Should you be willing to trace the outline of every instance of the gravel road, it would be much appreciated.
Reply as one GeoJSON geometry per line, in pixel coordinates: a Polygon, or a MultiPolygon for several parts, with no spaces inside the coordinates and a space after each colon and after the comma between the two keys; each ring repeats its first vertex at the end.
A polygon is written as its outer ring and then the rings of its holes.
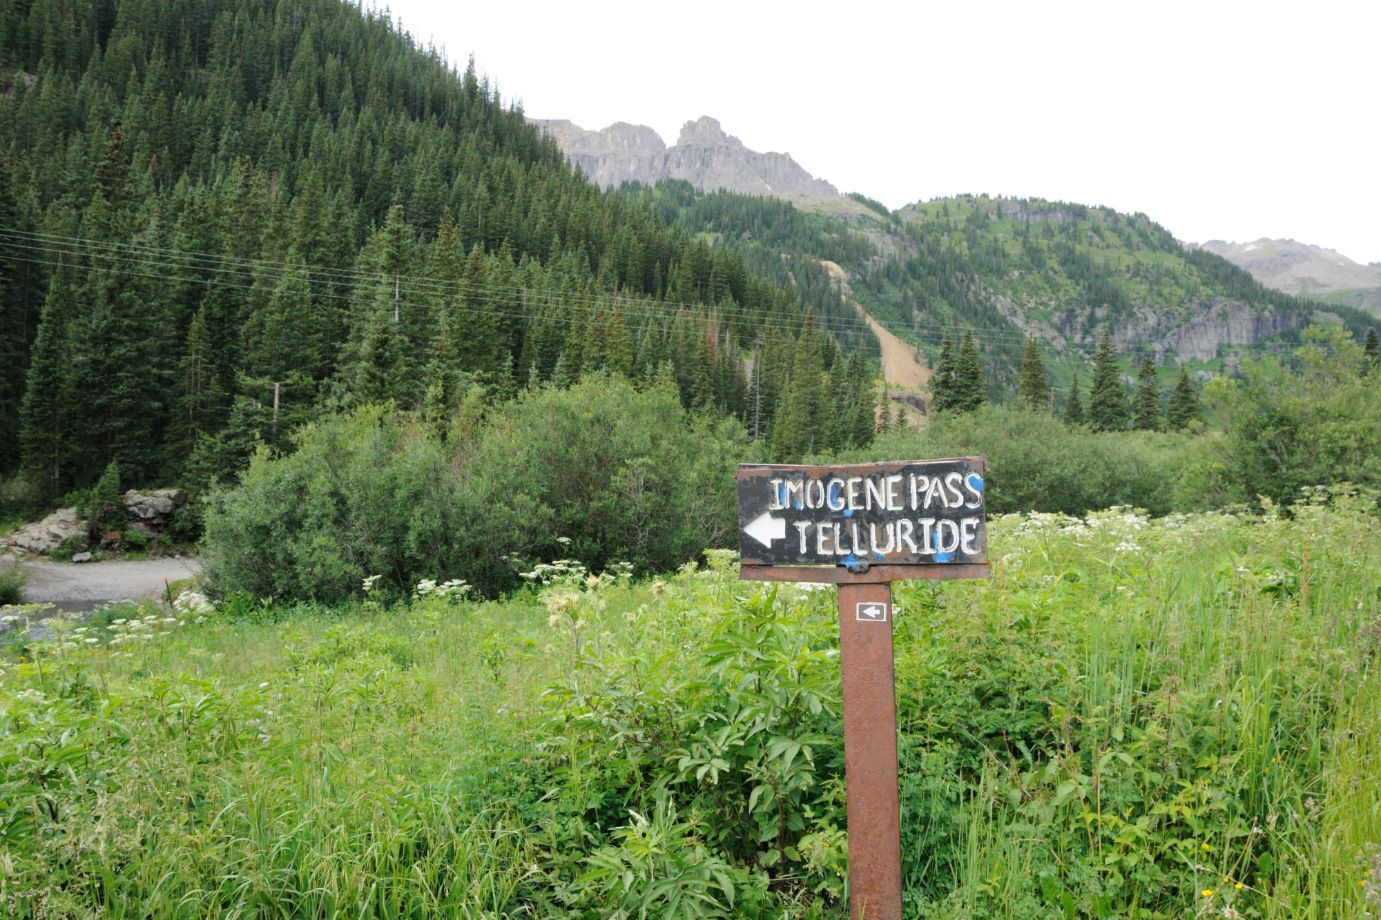
{"type": "MultiPolygon", "coordinates": [[[[183,556],[139,561],[113,560],[78,564],[43,561],[21,561],[20,566],[29,576],[23,590],[24,602],[31,603],[95,602],[153,597],[162,594],[166,584],[200,574],[201,566],[197,560],[183,556]]],[[[0,563],[7,563],[11,560],[0,559],[0,563]]]]}

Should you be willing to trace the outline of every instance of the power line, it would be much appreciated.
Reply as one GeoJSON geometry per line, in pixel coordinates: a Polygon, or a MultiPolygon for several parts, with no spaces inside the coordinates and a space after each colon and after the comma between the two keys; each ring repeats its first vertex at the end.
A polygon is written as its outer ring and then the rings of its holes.
{"type": "MultiPolygon", "coordinates": [[[[801,330],[801,321],[781,314],[731,306],[653,299],[619,292],[582,295],[576,293],[353,269],[337,269],[300,262],[296,263],[40,233],[0,227],[0,247],[40,254],[104,260],[106,269],[133,276],[243,289],[251,283],[296,274],[314,286],[313,296],[330,300],[353,300],[356,289],[365,284],[389,284],[399,304],[422,306],[415,298],[482,299],[489,307],[461,306],[459,312],[528,319],[534,306],[559,306],[594,316],[617,307],[624,315],[651,321],[698,321],[686,313],[708,314],[699,320],[711,325],[719,321],[795,334],[801,330]],[[151,267],[182,269],[241,281],[226,282],[136,270],[151,267]],[[332,293],[332,287],[349,293],[332,293]]],[[[815,322],[822,330],[838,334],[851,333],[873,340],[872,328],[865,321],[828,314],[815,314],[815,322]]],[[[965,327],[931,323],[912,323],[905,329],[923,344],[937,345],[944,334],[961,332],[965,327]]],[[[988,345],[1024,345],[1027,336],[987,330],[979,339],[988,345]]],[[[1253,351],[1292,351],[1298,346],[1281,343],[1242,344],[1253,351]]],[[[60,263],[40,258],[25,258],[0,252],[0,258],[55,267],[60,263]]],[[[1088,355],[1096,353],[1096,345],[1067,341],[1062,348],[1088,355]]]]}

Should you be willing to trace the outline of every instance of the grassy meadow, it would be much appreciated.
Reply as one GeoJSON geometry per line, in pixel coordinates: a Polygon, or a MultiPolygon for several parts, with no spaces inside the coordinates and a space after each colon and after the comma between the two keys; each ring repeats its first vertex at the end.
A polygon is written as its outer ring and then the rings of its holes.
{"type": "MultiPolygon", "coordinates": [[[[46,641],[11,640],[0,677],[0,916],[29,918],[626,917],[844,917],[846,853],[834,591],[740,583],[731,556],[712,554],[708,565],[665,576],[591,575],[569,565],[539,568],[528,587],[498,602],[469,602],[460,586],[423,586],[420,598],[377,597],[330,609],[228,599],[215,610],[115,607],[46,641]]],[[[1381,912],[1381,537],[1371,500],[1323,496],[1286,514],[1147,517],[1121,509],[1087,516],[1011,515],[990,521],[991,581],[898,584],[896,632],[906,915],[941,918],[1157,917],[1358,918],[1381,912]]]]}

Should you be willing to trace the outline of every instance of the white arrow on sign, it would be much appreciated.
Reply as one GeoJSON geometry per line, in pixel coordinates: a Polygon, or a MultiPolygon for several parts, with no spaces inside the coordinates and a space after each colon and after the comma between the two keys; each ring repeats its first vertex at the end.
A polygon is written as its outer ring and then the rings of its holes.
{"type": "Polygon", "coordinates": [[[744,532],[766,546],[770,548],[774,539],[785,539],[787,522],[785,518],[773,517],[770,511],[765,511],[744,527],[744,532]]]}
{"type": "Polygon", "coordinates": [[[857,603],[856,612],[856,620],[861,621],[886,622],[888,608],[886,604],[874,602],[857,603]]]}

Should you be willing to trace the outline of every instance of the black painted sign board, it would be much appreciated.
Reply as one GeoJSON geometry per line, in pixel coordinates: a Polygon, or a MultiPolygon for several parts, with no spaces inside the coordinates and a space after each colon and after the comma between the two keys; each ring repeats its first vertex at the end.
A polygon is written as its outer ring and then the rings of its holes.
{"type": "Polygon", "coordinates": [[[744,566],[843,566],[853,569],[868,566],[985,564],[987,560],[984,493],[986,462],[977,456],[939,460],[888,462],[838,466],[742,465],[738,468],[740,558],[744,566]]]}

